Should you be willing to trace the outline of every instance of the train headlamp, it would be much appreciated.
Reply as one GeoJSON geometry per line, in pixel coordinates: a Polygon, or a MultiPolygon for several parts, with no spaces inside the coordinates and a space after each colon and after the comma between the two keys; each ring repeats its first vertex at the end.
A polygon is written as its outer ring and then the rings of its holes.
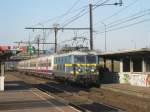
{"type": "Polygon", "coordinates": [[[81,73],[82,72],[81,68],[78,68],[78,72],[81,73]]]}
{"type": "Polygon", "coordinates": [[[95,72],[95,69],[93,68],[92,67],[91,72],[95,72]]]}

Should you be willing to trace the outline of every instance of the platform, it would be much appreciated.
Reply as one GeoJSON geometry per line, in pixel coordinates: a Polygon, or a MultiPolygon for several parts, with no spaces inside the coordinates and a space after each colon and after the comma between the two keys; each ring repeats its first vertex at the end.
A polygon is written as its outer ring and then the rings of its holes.
{"type": "Polygon", "coordinates": [[[148,87],[133,86],[129,84],[102,84],[101,87],[103,89],[110,90],[111,91],[123,93],[129,95],[131,95],[144,98],[150,98],[150,88],[148,87]]]}
{"type": "Polygon", "coordinates": [[[5,90],[4,92],[0,92],[0,112],[79,112],[79,111],[72,107],[57,100],[54,97],[47,94],[35,88],[33,88],[29,85],[27,84],[23,81],[12,75],[6,75],[5,86],[5,90]]]}

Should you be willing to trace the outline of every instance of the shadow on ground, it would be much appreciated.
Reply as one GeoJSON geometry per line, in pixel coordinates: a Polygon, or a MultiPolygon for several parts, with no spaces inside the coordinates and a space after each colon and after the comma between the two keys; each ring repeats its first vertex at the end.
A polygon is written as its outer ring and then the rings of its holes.
{"type": "Polygon", "coordinates": [[[31,86],[27,84],[23,81],[5,81],[5,91],[16,90],[26,90],[31,88],[31,86]]]}

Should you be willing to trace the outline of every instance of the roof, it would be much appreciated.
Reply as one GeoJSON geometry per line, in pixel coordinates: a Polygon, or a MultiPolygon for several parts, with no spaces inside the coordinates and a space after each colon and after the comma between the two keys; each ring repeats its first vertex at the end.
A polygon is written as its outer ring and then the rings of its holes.
{"type": "Polygon", "coordinates": [[[142,57],[140,56],[144,57],[142,56],[146,57],[150,57],[150,48],[142,48],[138,49],[132,49],[120,51],[113,52],[99,53],[98,55],[101,57],[111,59],[119,59],[127,56],[134,57],[139,57],[137,56],[142,57]]]}
{"type": "Polygon", "coordinates": [[[5,51],[0,51],[0,61],[4,61],[13,60],[11,59],[10,58],[10,57],[18,53],[20,51],[8,50],[3,50],[5,51]]]}
{"type": "Polygon", "coordinates": [[[73,51],[71,52],[59,54],[56,54],[56,56],[62,56],[75,55],[97,55],[97,52],[93,51],[85,51],[87,52],[79,51],[73,51]]]}

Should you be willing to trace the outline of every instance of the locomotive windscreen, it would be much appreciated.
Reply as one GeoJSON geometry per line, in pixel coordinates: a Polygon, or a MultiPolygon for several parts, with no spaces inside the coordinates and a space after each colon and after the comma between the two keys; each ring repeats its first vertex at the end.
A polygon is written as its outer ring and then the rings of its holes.
{"type": "Polygon", "coordinates": [[[92,56],[87,55],[89,56],[86,56],[86,63],[92,64],[90,63],[96,63],[96,56],[92,55],[92,56]]]}
{"type": "Polygon", "coordinates": [[[82,56],[77,55],[75,56],[74,57],[74,63],[85,63],[85,56],[81,55],[82,56]]]}

